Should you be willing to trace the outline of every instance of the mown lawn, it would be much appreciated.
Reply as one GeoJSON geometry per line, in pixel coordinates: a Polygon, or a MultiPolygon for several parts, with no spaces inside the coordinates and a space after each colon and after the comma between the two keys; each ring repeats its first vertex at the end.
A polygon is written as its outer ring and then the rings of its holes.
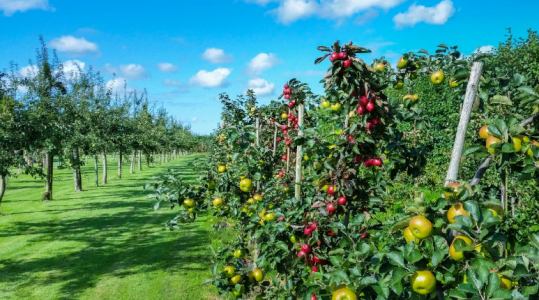
{"type": "Polygon", "coordinates": [[[122,179],[116,179],[116,161],[109,162],[108,182],[106,186],[93,187],[93,164],[88,160],[89,165],[83,169],[83,192],[74,192],[71,170],[55,170],[54,201],[41,202],[40,197],[44,189],[44,182],[25,175],[9,181],[0,216],[0,299],[215,299],[217,294],[211,286],[202,286],[203,281],[209,277],[211,265],[209,245],[216,245],[232,234],[214,233],[209,226],[216,221],[210,216],[202,217],[194,223],[183,225],[180,231],[170,232],[163,230],[163,225],[175,215],[176,211],[165,208],[156,212],[152,209],[153,201],[141,187],[154,175],[166,173],[168,168],[181,168],[187,179],[194,180],[196,176],[187,165],[189,161],[202,155],[191,155],[172,162],[129,174],[129,165],[125,165],[122,179]]]}

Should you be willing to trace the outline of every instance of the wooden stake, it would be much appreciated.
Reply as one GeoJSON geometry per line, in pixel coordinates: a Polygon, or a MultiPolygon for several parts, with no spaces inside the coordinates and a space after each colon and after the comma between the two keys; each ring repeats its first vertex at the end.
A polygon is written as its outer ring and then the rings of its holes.
{"type": "Polygon", "coordinates": [[[445,185],[453,181],[456,181],[466,134],[467,128],[470,118],[471,112],[478,90],[479,81],[483,65],[483,62],[474,62],[471,71],[470,78],[468,82],[464,103],[461,115],[453,148],[451,159],[446,178],[445,185]]]}
{"type": "MultiPolygon", "coordinates": [[[[301,192],[302,170],[302,146],[298,144],[296,154],[296,162],[295,185],[295,198],[299,200],[301,196],[301,192]]],[[[304,104],[299,104],[298,107],[298,124],[300,128],[303,124],[304,120],[304,104]]],[[[303,131],[300,129],[298,132],[298,136],[303,136],[303,131]]]]}

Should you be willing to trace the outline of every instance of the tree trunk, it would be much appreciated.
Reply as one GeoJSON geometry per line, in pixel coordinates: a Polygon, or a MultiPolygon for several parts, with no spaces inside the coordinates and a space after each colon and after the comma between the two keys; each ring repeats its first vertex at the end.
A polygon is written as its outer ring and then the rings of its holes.
{"type": "Polygon", "coordinates": [[[0,205],[1,205],[3,197],[6,187],[6,176],[0,176],[0,205]]]}
{"type": "Polygon", "coordinates": [[[173,160],[176,160],[177,156],[176,158],[176,149],[174,149],[173,152],[173,160]]]}
{"type": "Polygon", "coordinates": [[[118,163],[117,174],[117,178],[121,178],[122,172],[122,160],[123,158],[122,153],[120,150],[118,157],[118,163]]]}
{"type": "Polygon", "coordinates": [[[142,152],[140,149],[138,152],[138,169],[139,171],[142,170],[142,152]]]}
{"type": "Polygon", "coordinates": [[[165,153],[166,152],[162,151],[161,158],[161,164],[164,164],[165,162],[165,153]]]}
{"type": "Polygon", "coordinates": [[[96,153],[94,156],[95,178],[95,186],[98,187],[98,156],[96,153]]]}
{"type": "Polygon", "coordinates": [[[46,167],[47,171],[46,180],[45,192],[43,196],[42,201],[47,200],[53,200],[53,195],[52,197],[53,191],[53,156],[54,156],[52,152],[47,152],[46,157],[46,167]]]}
{"type": "Polygon", "coordinates": [[[470,118],[471,112],[478,90],[479,82],[483,65],[483,62],[474,62],[471,71],[470,78],[468,83],[463,107],[452,152],[450,164],[447,173],[445,184],[456,181],[466,134],[467,128],[470,118]]]}
{"type": "Polygon", "coordinates": [[[151,154],[147,154],[145,155],[146,157],[146,167],[149,168],[150,166],[151,154]]]}
{"type": "Polygon", "coordinates": [[[102,182],[104,186],[107,182],[107,159],[106,152],[103,152],[102,157],[103,155],[103,171],[102,182]]]}
{"type": "Polygon", "coordinates": [[[136,153],[133,149],[131,157],[131,163],[130,172],[131,174],[134,173],[135,167],[135,153],[136,153]]]}
{"type": "Polygon", "coordinates": [[[27,163],[29,167],[33,167],[33,158],[31,157],[27,157],[27,163]]]}
{"type": "Polygon", "coordinates": [[[82,191],[82,187],[81,172],[79,157],[79,152],[77,148],[73,150],[73,154],[74,158],[75,166],[73,169],[73,175],[75,190],[77,192],[82,191]]]}

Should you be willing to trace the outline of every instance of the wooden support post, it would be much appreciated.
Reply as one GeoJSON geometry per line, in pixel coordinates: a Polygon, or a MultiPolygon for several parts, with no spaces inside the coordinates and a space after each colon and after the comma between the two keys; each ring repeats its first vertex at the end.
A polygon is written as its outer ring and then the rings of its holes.
{"type": "Polygon", "coordinates": [[[276,154],[277,144],[277,125],[274,125],[274,130],[273,147],[273,156],[277,155],[276,154]]]}
{"type": "MultiPolygon", "coordinates": [[[[258,151],[260,147],[260,121],[258,116],[256,119],[256,145],[258,151]]],[[[257,180],[256,183],[256,187],[258,193],[260,190],[260,180],[257,180]]]]}
{"type": "MultiPolygon", "coordinates": [[[[301,192],[302,170],[302,146],[298,144],[296,154],[296,161],[295,184],[295,198],[300,200],[301,196],[301,192]]],[[[301,129],[302,124],[303,126],[304,118],[304,104],[299,104],[298,107],[298,125],[300,126],[300,130],[298,132],[298,136],[303,136],[303,132],[301,129]]]]}
{"type": "Polygon", "coordinates": [[[470,77],[468,83],[463,107],[453,148],[450,164],[447,173],[445,184],[446,185],[451,182],[457,180],[458,171],[466,134],[468,124],[473,106],[478,90],[479,82],[483,65],[483,62],[474,62],[471,71],[470,77]]]}
{"type": "MultiPolygon", "coordinates": [[[[290,147],[287,147],[287,155],[286,170],[287,174],[288,174],[290,167],[290,153],[291,155],[290,147]]],[[[287,130],[290,130],[290,124],[291,126],[290,119],[291,118],[288,118],[287,125],[287,130]]],[[[292,110],[288,109],[288,115],[290,115],[291,111],[292,110]]],[[[286,139],[286,136],[285,137],[286,139]]]]}

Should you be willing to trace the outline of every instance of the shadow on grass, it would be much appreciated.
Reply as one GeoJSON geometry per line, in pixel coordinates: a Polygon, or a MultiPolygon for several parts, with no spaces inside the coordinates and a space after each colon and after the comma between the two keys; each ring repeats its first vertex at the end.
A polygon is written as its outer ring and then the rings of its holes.
{"type": "MultiPolygon", "coordinates": [[[[48,210],[16,212],[9,215],[44,213],[43,220],[34,220],[30,217],[7,224],[0,233],[0,238],[27,236],[25,241],[31,249],[43,247],[37,256],[31,254],[8,257],[0,257],[0,283],[13,287],[13,290],[31,290],[50,285],[60,285],[60,299],[73,299],[79,297],[85,290],[95,287],[98,282],[107,276],[121,278],[135,274],[164,270],[171,272],[207,271],[207,245],[211,244],[211,231],[197,223],[183,224],[179,232],[164,232],[158,230],[178,212],[153,213],[153,200],[141,201],[141,196],[148,193],[142,190],[143,183],[152,181],[143,179],[127,178],[125,182],[98,188],[99,193],[107,193],[107,188],[125,189],[110,192],[114,194],[93,196],[97,189],[92,190],[87,196],[82,192],[80,197],[65,198],[51,201],[82,200],[72,205],[62,202],[48,210]],[[81,214],[66,214],[65,219],[61,214],[81,210],[81,214]],[[47,218],[52,214],[60,216],[53,218],[47,218]],[[57,245],[51,243],[63,243],[57,245]]],[[[174,166],[175,169],[185,170],[186,177],[197,177],[187,166],[174,166]]]]}

